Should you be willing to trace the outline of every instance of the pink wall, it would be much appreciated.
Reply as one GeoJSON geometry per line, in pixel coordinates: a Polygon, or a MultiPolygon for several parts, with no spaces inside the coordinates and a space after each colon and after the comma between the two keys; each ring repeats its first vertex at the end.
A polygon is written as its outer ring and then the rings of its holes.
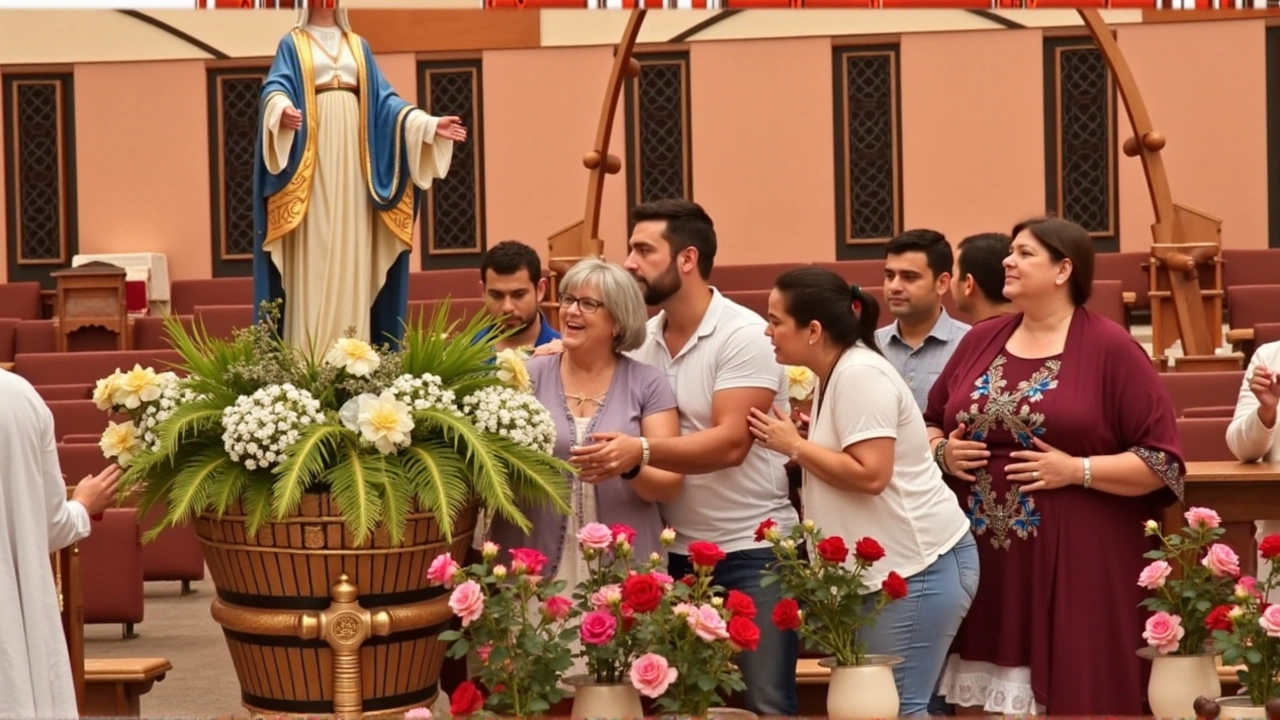
{"type": "MultiPolygon", "coordinates": [[[[1266,154],[1266,99],[1265,20],[1223,22],[1173,23],[1118,27],[1116,36],[1140,87],[1155,128],[1165,134],[1169,141],[1163,153],[1173,199],[1223,219],[1222,235],[1224,246],[1239,248],[1265,248],[1268,244],[1268,184],[1266,154]]],[[[1141,250],[1151,243],[1150,226],[1155,220],[1139,159],[1119,155],[1122,250],[1141,250]]],[[[1126,111],[1118,113],[1119,143],[1133,134],[1126,111]]]]}
{"type": "MultiPolygon", "coordinates": [[[[0,283],[8,280],[8,248],[7,225],[7,214],[0,217],[0,248],[5,249],[0,254],[0,283]]],[[[8,160],[5,155],[6,139],[0,136],[0,208],[4,208],[7,203],[6,177],[8,160]]],[[[4,123],[0,121],[0,133],[4,133],[4,123]]]]}
{"type": "Polygon", "coordinates": [[[205,277],[211,273],[210,243],[209,160],[205,63],[188,61],[163,63],[89,64],[75,66],[76,132],[80,252],[87,254],[146,250],[167,253],[170,279],[205,277]]]}
{"type": "Polygon", "coordinates": [[[720,242],[716,262],[722,265],[830,259],[834,254],[835,219],[831,49],[829,37],[780,40],[694,43],[690,52],[691,72],[694,200],[703,205],[716,222],[720,242]]]}
{"type": "Polygon", "coordinates": [[[955,242],[977,232],[1008,231],[1021,218],[1045,212],[1045,167],[1043,109],[1042,35],[1038,30],[996,32],[915,34],[903,36],[900,47],[904,215],[904,229],[925,227],[937,230],[955,242]],[[1026,58],[1027,62],[1014,62],[1010,58],[1026,58]]]}

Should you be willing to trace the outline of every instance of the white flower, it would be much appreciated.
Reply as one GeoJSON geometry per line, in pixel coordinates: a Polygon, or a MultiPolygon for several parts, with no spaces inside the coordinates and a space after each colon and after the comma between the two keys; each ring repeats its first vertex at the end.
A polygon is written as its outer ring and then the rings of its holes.
{"type": "Polygon", "coordinates": [[[495,359],[496,375],[504,382],[522,392],[530,392],[532,388],[531,380],[525,363],[527,356],[520,349],[509,349],[496,352],[495,359]]]}
{"type": "Polygon", "coordinates": [[[164,373],[158,377],[163,378],[163,389],[156,401],[147,404],[138,420],[138,433],[144,446],[153,452],[160,449],[159,427],[170,418],[179,407],[203,399],[208,396],[200,395],[190,388],[188,381],[180,379],[172,373],[164,373]]]}
{"type": "Polygon", "coordinates": [[[414,412],[421,412],[431,410],[438,410],[455,415],[461,415],[454,392],[446,389],[440,377],[433,374],[428,373],[420,376],[403,375],[395,379],[387,389],[400,401],[409,405],[414,412]]]}
{"type": "Polygon", "coordinates": [[[504,436],[521,445],[542,453],[551,454],[554,449],[556,430],[551,414],[533,395],[507,386],[491,386],[480,389],[463,399],[462,406],[479,430],[504,436]]]}
{"type": "Polygon", "coordinates": [[[355,338],[340,338],[325,356],[325,362],[330,365],[343,368],[348,373],[354,376],[362,377],[377,369],[380,365],[380,358],[369,343],[355,338]]]}
{"type": "Polygon", "coordinates": [[[114,404],[130,410],[136,409],[144,403],[150,402],[158,398],[162,392],[165,381],[159,377],[152,368],[144,369],[136,363],[134,369],[122,374],[118,374],[116,389],[113,398],[114,404]]]}
{"type": "Polygon", "coordinates": [[[309,392],[297,388],[290,384],[266,386],[250,395],[240,397],[223,411],[222,418],[224,448],[233,462],[243,463],[246,468],[267,470],[288,459],[288,448],[297,441],[305,427],[326,422],[320,404],[309,392]]]}
{"type": "Polygon", "coordinates": [[[122,374],[118,368],[112,375],[98,380],[93,395],[93,400],[98,410],[103,411],[111,411],[115,406],[114,396],[119,391],[119,384],[122,374]]]}
{"type": "Polygon", "coordinates": [[[410,433],[414,426],[409,406],[405,403],[397,400],[393,394],[388,391],[379,396],[363,395],[359,398],[357,423],[363,439],[372,443],[377,450],[384,454],[391,454],[401,447],[407,446],[411,441],[410,433]]]}
{"type": "Polygon", "coordinates": [[[132,421],[121,423],[109,422],[99,443],[105,457],[117,459],[117,463],[122,467],[127,467],[131,460],[143,448],[139,442],[137,429],[132,421]]]}
{"type": "Polygon", "coordinates": [[[785,366],[787,394],[790,400],[803,401],[809,398],[812,394],[816,384],[816,376],[809,368],[801,366],[785,366]]]}

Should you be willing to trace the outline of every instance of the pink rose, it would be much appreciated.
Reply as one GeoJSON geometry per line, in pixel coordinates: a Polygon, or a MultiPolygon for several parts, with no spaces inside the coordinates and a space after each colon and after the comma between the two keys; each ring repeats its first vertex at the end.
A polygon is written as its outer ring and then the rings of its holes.
{"type": "Polygon", "coordinates": [[[527,548],[519,548],[509,551],[512,557],[511,570],[518,572],[524,572],[530,575],[539,575],[545,567],[547,560],[546,556],[539,551],[527,548]]]}
{"type": "Polygon", "coordinates": [[[482,664],[487,664],[491,653],[493,649],[493,645],[489,643],[485,643],[476,649],[477,655],[482,664]]]}
{"type": "Polygon", "coordinates": [[[565,618],[569,613],[572,607],[572,603],[569,599],[562,596],[557,595],[549,598],[544,602],[543,612],[550,618],[554,620],[560,620],[565,618]]]}
{"type": "Polygon", "coordinates": [[[1146,628],[1143,635],[1149,646],[1155,647],[1160,654],[1168,654],[1176,651],[1179,643],[1185,634],[1185,630],[1182,626],[1182,619],[1178,616],[1161,611],[1152,615],[1146,622],[1146,628]]]}
{"type": "Polygon", "coordinates": [[[1266,632],[1268,636],[1280,638],[1280,604],[1273,604],[1268,606],[1259,619],[1259,624],[1266,632]]]}
{"type": "Polygon", "coordinates": [[[1141,572],[1137,584],[1141,587],[1154,590],[1164,586],[1167,579],[1171,572],[1172,568],[1166,561],[1158,560],[1145,567],[1141,572]]]}
{"type": "Polygon", "coordinates": [[[450,597],[449,604],[455,615],[461,618],[463,627],[466,627],[481,616],[485,603],[485,598],[481,586],[472,580],[468,580],[456,587],[450,597]]]}
{"type": "Polygon", "coordinates": [[[699,637],[705,641],[712,642],[718,639],[727,639],[729,636],[726,622],[715,607],[708,604],[703,604],[687,615],[686,619],[690,626],[699,637]]]}
{"type": "Polygon", "coordinates": [[[646,653],[635,660],[631,667],[629,675],[633,686],[643,695],[650,698],[656,698],[662,695],[667,689],[669,685],[677,679],[678,673],[676,669],[671,667],[665,658],[654,653],[646,653]]]}
{"type": "Polygon", "coordinates": [[[636,530],[625,524],[615,524],[609,527],[614,536],[614,541],[619,545],[625,544],[629,545],[633,545],[637,534],[636,530]]]}
{"type": "Polygon", "coordinates": [[[1211,546],[1202,562],[1204,566],[1210,570],[1215,577],[1238,576],[1240,571],[1238,555],[1227,545],[1220,543],[1216,543],[1211,546]]]}
{"type": "Polygon", "coordinates": [[[448,588],[452,588],[455,575],[462,570],[457,562],[447,553],[438,556],[433,560],[427,572],[427,579],[432,582],[448,588]]]}
{"type": "Polygon", "coordinates": [[[1218,528],[1221,523],[1220,516],[1212,509],[1197,507],[1193,507],[1183,514],[1190,527],[1194,528],[1209,529],[1218,528]]]}
{"type": "Polygon", "coordinates": [[[667,589],[671,589],[674,584],[674,579],[669,575],[665,573],[654,571],[649,574],[667,589]]]}
{"type": "Polygon", "coordinates": [[[608,550],[614,542],[614,534],[608,527],[600,523],[588,523],[581,528],[576,536],[582,547],[598,550],[608,550]]]}
{"type": "Polygon", "coordinates": [[[622,597],[621,586],[618,584],[611,584],[603,587],[591,595],[591,604],[594,609],[599,610],[606,609],[614,605],[621,603],[622,597]]]}
{"type": "Polygon", "coordinates": [[[617,620],[612,612],[604,610],[596,610],[586,614],[582,621],[580,631],[581,638],[584,643],[594,645],[605,645],[614,637],[617,625],[617,620]]]}
{"type": "Polygon", "coordinates": [[[416,707],[407,712],[404,716],[405,720],[431,720],[432,714],[428,708],[424,707],[416,707]]]}

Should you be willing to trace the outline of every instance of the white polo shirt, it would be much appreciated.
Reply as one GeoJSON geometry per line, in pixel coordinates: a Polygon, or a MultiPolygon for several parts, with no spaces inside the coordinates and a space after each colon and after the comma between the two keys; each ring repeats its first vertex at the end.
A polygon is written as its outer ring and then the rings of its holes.
{"type": "MultiPolygon", "coordinates": [[[[775,403],[784,410],[788,408],[784,368],[776,361],[771,344],[765,334],[766,321],[753,311],[724,297],[713,288],[713,298],[694,335],[673,359],[662,336],[666,320],[665,310],[649,320],[647,341],[630,356],[664,371],[676,394],[682,434],[691,434],[713,426],[712,408],[714,392],[742,388],[764,388],[776,393],[775,403]]],[[[765,519],[773,519],[785,534],[799,521],[790,500],[784,457],[753,442],[742,465],[700,475],[686,475],[681,498],[662,507],[663,520],[678,533],[672,552],[686,554],[689,543],[700,540],[717,543],[725,553],[768,546],[754,541],[755,530],[765,519]]]]}
{"type": "Polygon", "coordinates": [[[813,520],[826,536],[842,536],[851,549],[859,538],[872,537],[885,548],[885,557],[867,570],[862,579],[874,590],[892,570],[907,578],[924,570],[969,532],[969,522],[952,491],[945,484],[931,454],[926,426],[911,389],[889,361],[861,343],[848,349],[833,368],[826,393],[816,389],[809,436],[810,442],[835,451],[873,438],[894,438],[893,474],[887,487],[879,496],[838,489],[805,472],[801,497],[806,517],[813,520]]]}

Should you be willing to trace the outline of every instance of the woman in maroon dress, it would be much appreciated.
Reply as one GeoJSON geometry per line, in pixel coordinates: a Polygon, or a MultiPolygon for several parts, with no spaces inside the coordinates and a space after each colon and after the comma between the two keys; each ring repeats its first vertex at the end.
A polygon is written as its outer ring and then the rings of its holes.
{"type": "Polygon", "coordinates": [[[1041,219],[1016,226],[1011,254],[1005,261],[1005,294],[1021,312],[976,324],[961,342],[931,392],[925,417],[937,461],[969,517],[979,545],[982,583],[952,648],[938,693],[951,703],[1001,714],[1142,715],[1147,667],[1135,653],[1143,644],[1142,589],[1135,584],[1153,540],[1144,536],[1143,523],[1181,497],[1184,470],[1172,406],[1146,352],[1123,327],[1083,307],[1091,292],[1094,261],[1093,241],[1082,227],[1062,219],[1041,219]]]}

